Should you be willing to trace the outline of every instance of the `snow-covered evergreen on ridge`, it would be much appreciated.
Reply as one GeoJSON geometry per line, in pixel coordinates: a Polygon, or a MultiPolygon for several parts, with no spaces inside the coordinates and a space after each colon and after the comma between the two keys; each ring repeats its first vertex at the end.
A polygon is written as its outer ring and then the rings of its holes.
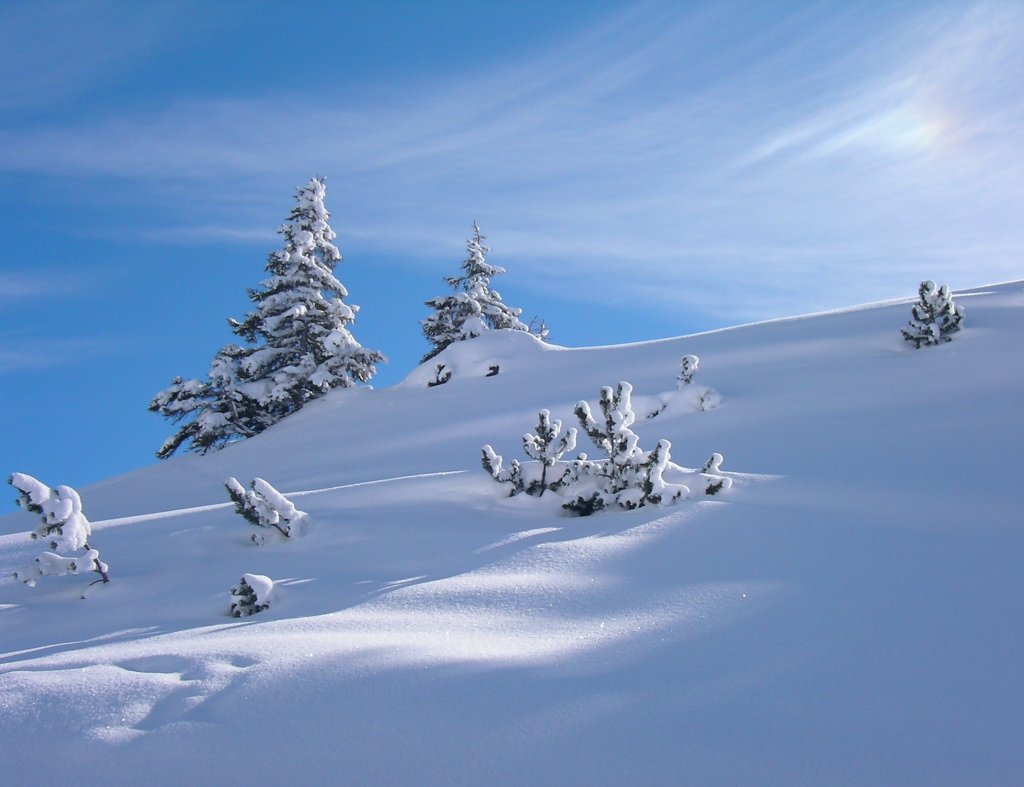
{"type": "MultiPolygon", "coordinates": [[[[434,346],[422,357],[421,363],[429,361],[452,343],[477,337],[489,330],[511,329],[530,332],[530,327],[519,319],[522,310],[503,303],[500,293],[491,287],[491,278],[506,272],[504,268],[487,263],[486,255],[491,251],[484,243],[485,237],[481,234],[479,226],[474,222],[473,235],[467,242],[467,256],[462,265],[462,275],[444,279],[455,291],[451,294],[431,299],[425,303],[434,310],[422,323],[423,336],[434,346]]],[[[539,335],[542,339],[547,333],[546,327],[542,327],[539,335]]]]}
{"type": "Polygon", "coordinates": [[[391,389],[336,389],[252,438],[202,456],[189,454],[79,490],[93,530],[118,572],[81,599],[82,578],[54,576],[31,590],[9,576],[38,553],[35,515],[17,511],[0,519],[0,730],[4,778],[11,783],[152,784],[293,784],[1014,784],[1024,768],[1020,599],[1024,512],[1019,493],[1020,446],[1024,437],[1024,282],[956,291],[971,318],[954,341],[918,352],[900,336],[912,299],[631,345],[572,349],[545,344],[523,331],[495,331],[449,346],[436,358],[456,371],[449,384],[426,388],[432,369],[420,367],[391,389]],[[700,356],[700,378],[722,393],[717,409],[669,406],[655,418],[630,424],[644,447],[670,439],[674,456],[733,482],[716,495],[696,494],[673,505],[569,517],[557,495],[510,497],[480,469],[480,445],[511,457],[541,410],[572,424],[574,405],[614,380],[630,380],[637,414],[674,387],[681,356],[700,356]],[[275,538],[254,550],[221,484],[228,477],[270,479],[317,523],[302,539],[275,538]],[[230,589],[245,575],[267,579],[272,605],[251,617],[232,618],[230,589]],[[239,745],[242,722],[273,725],[256,746],[239,745]]]}
{"type": "Polygon", "coordinates": [[[278,231],[284,240],[283,248],[270,254],[266,267],[270,277],[248,293],[256,308],[241,321],[229,320],[234,333],[246,341],[248,346],[228,345],[217,352],[206,381],[174,379],[171,386],[156,396],[149,407],[176,422],[190,418],[158,451],[159,458],[167,458],[187,441],[192,450],[202,453],[236,439],[257,434],[330,390],[369,381],[376,372],[375,364],[385,361],[383,354],[362,347],[349,331],[359,307],[344,302],[348,292],[332,272],[341,258],[324,201],[326,190],[324,178],[313,178],[296,192],[296,205],[278,231]]]}

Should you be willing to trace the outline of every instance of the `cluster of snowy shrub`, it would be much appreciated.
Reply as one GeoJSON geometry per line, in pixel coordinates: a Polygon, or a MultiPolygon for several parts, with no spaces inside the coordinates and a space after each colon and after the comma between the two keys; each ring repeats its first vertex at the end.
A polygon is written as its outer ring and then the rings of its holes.
{"type": "MultiPolygon", "coordinates": [[[[98,550],[90,546],[91,526],[83,511],[80,495],[73,488],[63,485],[53,489],[25,473],[13,473],[8,482],[20,493],[17,502],[24,510],[41,515],[41,524],[29,534],[32,539],[45,539],[52,551],[44,551],[29,565],[12,573],[14,578],[34,587],[43,576],[61,576],[91,571],[100,575],[96,582],[109,582],[109,566],[100,559],[98,550]],[[84,553],[78,556],[66,554],[80,551],[84,553]]],[[[283,537],[291,537],[305,526],[308,517],[264,479],[255,478],[247,489],[234,478],[229,478],[225,485],[237,513],[257,527],[277,530],[283,537]]],[[[273,581],[262,575],[245,574],[238,586],[231,588],[233,616],[250,615],[268,608],[273,581]]],[[[264,534],[253,534],[250,539],[257,544],[265,543],[264,534]]]]}
{"type": "Polygon", "coordinates": [[[576,448],[577,429],[572,427],[563,433],[561,420],[552,420],[549,410],[540,410],[536,430],[523,436],[524,451],[532,461],[524,463],[514,460],[505,468],[503,459],[489,444],[482,448],[482,466],[494,480],[506,486],[510,497],[522,493],[539,497],[549,491],[566,499],[562,507],[582,517],[609,508],[633,509],[648,505],[667,505],[691,494],[691,487],[684,483],[667,481],[664,475],[668,472],[694,486],[700,486],[703,494],[712,495],[731,486],[732,480],[719,474],[722,456],[716,452],[699,471],[688,470],[671,462],[671,442],[663,439],[649,452],[639,446],[639,436],[631,429],[636,417],[631,403],[632,385],[623,381],[616,388],[602,387],[598,403],[601,416],[595,417],[588,402],[580,401],[574,409],[580,428],[605,456],[599,459],[590,459],[585,452],[568,461],[562,458],[576,448]]]}
{"type": "MultiPolygon", "coordinates": [[[[387,360],[379,351],[363,348],[350,331],[359,307],[344,302],[349,293],[333,273],[341,259],[324,201],[326,190],[324,178],[313,178],[296,192],[296,205],[279,231],[284,247],[271,253],[264,269],[270,276],[248,294],[255,307],[243,320],[228,319],[233,332],[245,345],[231,343],[218,350],[204,379],[177,377],[150,402],[149,409],[182,426],[161,445],[156,456],[166,459],[182,447],[201,453],[259,433],[328,391],[368,382],[376,372],[376,364],[387,360]]],[[[423,333],[432,346],[424,361],[454,342],[472,338],[490,329],[532,330],[518,318],[522,310],[506,306],[489,281],[505,269],[487,263],[485,240],[475,222],[462,275],[445,279],[455,292],[425,302],[435,311],[422,322],[423,333]]],[[[547,330],[542,326],[533,333],[543,338],[547,330]]]]}
{"type": "MultiPolygon", "coordinates": [[[[290,538],[302,531],[308,521],[308,514],[297,509],[294,504],[263,478],[252,479],[248,490],[236,478],[230,477],[225,484],[229,497],[235,505],[235,511],[247,521],[260,528],[277,530],[283,538],[290,538]]],[[[246,573],[231,590],[231,613],[233,617],[249,616],[269,608],[275,581],[264,575],[246,573]]],[[[266,534],[254,533],[249,537],[253,543],[260,545],[266,543],[266,534]]]]}
{"type": "Polygon", "coordinates": [[[108,565],[100,560],[99,551],[87,543],[91,533],[90,523],[83,513],[81,499],[76,490],[64,485],[52,489],[28,474],[13,473],[8,482],[20,493],[16,503],[27,511],[41,516],[41,523],[30,535],[32,539],[44,539],[52,551],[44,551],[28,566],[13,573],[15,578],[31,586],[44,576],[61,576],[91,570],[99,575],[97,582],[109,582],[108,565]],[[67,553],[84,552],[81,556],[68,556],[67,553]]]}

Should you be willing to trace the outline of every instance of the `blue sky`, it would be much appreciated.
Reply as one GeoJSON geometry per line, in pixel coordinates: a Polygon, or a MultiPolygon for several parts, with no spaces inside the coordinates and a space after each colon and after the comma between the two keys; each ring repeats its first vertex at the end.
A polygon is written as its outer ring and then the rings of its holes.
{"type": "Polygon", "coordinates": [[[215,350],[232,339],[224,318],[243,315],[296,188],[315,174],[327,177],[327,203],[345,260],[336,272],[361,310],[354,335],[391,358],[374,382],[379,388],[402,380],[427,348],[418,331],[426,299],[446,292],[442,277],[456,272],[472,222],[478,220],[507,276],[495,282],[507,301],[547,320],[553,342],[574,346],[635,341],[913,294],[923,277],[963,287],[1024,277],[1024,5],[1017,3],[689,3],[644,4],[611,2],[123,3],[98,1],[0,3],[0,427],[0,472],[23,471],[52,484],[84,485],[149,463],[171,426],[145,408],[174,375],[202,376],[215,350]]]}

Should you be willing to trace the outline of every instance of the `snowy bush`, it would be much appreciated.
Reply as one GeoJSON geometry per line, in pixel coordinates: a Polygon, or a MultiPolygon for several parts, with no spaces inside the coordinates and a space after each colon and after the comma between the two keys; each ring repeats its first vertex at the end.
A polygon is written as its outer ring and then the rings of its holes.
{"type": "MultiPolygon", "coordinates": [[[[431,359],[452,343],[476,337],[490,329],[511,329],[531,332],[531,328],[520,320],[521,309],[510,307],[503,302],[499,292],[490,288],[493,276],[505,273],[505,269],[488,263],[485,256],[491,249],[484,245],[479,226],[474,221],[473,236],[467,242],[467,257],[462,264],[463,275],[444,279],[456,292],[425,301],[434,311],[421,322],[423,335],[433,346],[422,358],[421,363],[431,359]]],[[[547,327],[541,322],[534,332],[542,340],[547,334],[547,327]]]]}
{"type": "Polygon", "coordinates": [[[948,285],[937,286],[933,281],[927,280],[922,282],[919,288],[919,298],[912,308],[912,317],[907,326],[901,329],[901,334],[906,341],[913,343],[915,348],[951,341],[953,335],[961,330],[964,313],[961,307],[955,306],[948,285]]]}
{"type": "Polygon", "coordinates": [[[265,269],[269,275],[258,289],[248,290],[255,309],[242,320],[229,320],[232,330],[248,344],[244,347],[230,343],[216,354],[205,380],[174,378],[170,387],[155,396],[148,408],[183,426],[163,443],[156,455],[165,459],[188,442],[190,450],[202,453],[231,441],[255,435],[330,390],[368,381],[376,372],[375,364],[385,360],[379,352],[363,348],[349,331],[359,307],[343,302],[348,292],[332,272],[341,257],[324,203],[325,187],[323,178],[313,178],[296,192],[296,205],[278,231],[283,238],[283,248],[270,254],[265,269]]]}
{"type": "Polygon", "coordinates": [[[514,496],[526,490],[526,484],[523,477],[522,466],[517,460],[513,460],[507,468],[504,467],[502,456],[497,454],[489,444],[482,447],[482,466],[495,481],[509,484],[509,496],[514,496]]]}
{"type": "Polygon", "coordinates": [[[446,369],[446,364],[436,364],[435,375],[434,380],[428,381],[427,386],[430,387],[434,387],[442,385],[448,382],[452,376],[452,371],[446,369]]]}
{"type": "Polygon", "coordinates": [[[567,464],[560,461],[562,456],[576,447],[576,430],[571,428],[566,433],[561,433],[562,425],[560,420],[551,421],[549,410],[538,411],[538,424],[534,432],[525,434],[522,439],[525,453],[537,463],[530,465],[531,470],[539,465],[539,477],[532,477],[532,473],[524,473],[524,467],[515,459],[505,470],[502,457],[494,452],[490,445],[485,445],[482,450],[482,466],[497,482],[510,484],[510,497],[522,492],[535,496],[542,496],[546,490],[556,490],[562,487],[570,475],[568,466],[561,474],[550,473],[553,467],[567,464]],[[552,481],[552,475],[558,475],[552,481]]]}
{"type": "MultiPolygon", "coordinates": [[[[225,484],[229,496],[234,503],[236,512],[252,524],[264,528],[274,528],[285,537],[290,537],[298,532],[308,518],[307,514],[299,510],[283,495],[264,479],[258,478],[253,479],[248,490],[232,476],[225,484]]],[[[251,540],[258,545],[265,541],[263,534],[251,534],[251,540]]]]}
{"type": "Polygon", "coordinates": [[[714,495],[723,490],[731,488],[732,484],[732,479],[718,474],[721,472],[721,464],[724,460],[722,455],[716,452],[712,454],[700,471],[705,483],[705,495],[714,495]]]}
{"type": "Polygon", "coordinates": [[[639,438],[630,427],[636,419],[631,404],[632,386],[623,380],[614,391],[610,386],[602,388],[599,400],[601,418],[596,420],[587,401],[578,402],[574,410],[582,429],[597,447],[607,454],[607,459],[599,463],[592,463],[587,473],[590,483],[577,483],[582,487],[564,507],[580,515],[587,515],[614,505],[627,509],[650,505],[666,505],[690,493],[685,485],[667,483],[662,476],[670,463],[671,443],[667,440],[660,440],[654,450],[646,452],[639,447],[639,438]]]}
{"type": "Polygon", "coordinates": [[[695,378],[700,362],[699,356],[689,354],[681,357],[675,390],[667,390],[652,396],[637,397],[637,409],[642,414],[642,420],[649,421],[668,411],[675,415],[684,413],[703,412],[716,408],[721,404],[722,396],[714,389],[696,382],[695,378]]]}
{"type": "Polygon", "coordinates": [[[232,600],[230,610],[232,617],[239,617],[253,615],[270,607],[270,597],[274,584],[269,577],[262,575],[247,573],[240,578],[238,585],[231,588],[231,596],[232,600]]]}
{"type": "Polygon", "coordinates": [[[41,524],[30,534],[32,539],[46,539],[51,550],[67,552],[85,551],[81,557],[67,557],[55,552],[47,551],[38,556],[32,564],[14,573],[15,578],[33,587],[42,576],[59,576],[79,573],[83,570],[97,572],[104,583],[109,581],[108,566],[99,559],[99,551],[91,547],[88,542],[92,529],[82,510],[81,498],[75,489],[62,485],[53,490],[28,474],[13,473],[8,482],[20,493],[16,503],[26,510],[41,516],[41,524]]]}
{"type": "Polygon", "coordinates": [[[697,355],[686,355],[681,359],[680,366],[680,371],[678,377],[678,388],[682,389],[691,383],[698,367],[699,359],[697,355]]]}

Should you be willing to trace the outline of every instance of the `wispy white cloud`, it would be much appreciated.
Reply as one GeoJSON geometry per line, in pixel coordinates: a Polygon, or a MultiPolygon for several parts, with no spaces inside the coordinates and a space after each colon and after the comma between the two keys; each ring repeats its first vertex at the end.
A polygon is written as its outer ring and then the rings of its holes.
{"type": "Polygon", "coordinates": [[[82,293],[88,286],[80,275],[52,272],[10,273],[0,272],[0,304],[18,301],[48,298],[60,298],[82,293]]]}
{"type": "Polygon", "coordinates": [[[822,299],[870,299],[883,284],[906,290],[922,272],[938,270],[973,280],[1024,262],[1019,210],[1024,201],[1024,12],[1014,5],[948,5],[898,13],[864,7],[841,20],[807,9],[788,15],[774,11],[757,20],[731,6],[649,6],[628,11],[528,62],[496,64],[478,73],[394,92],[387,101],[289,94],[182,100],[160,111],[137,111],[96,121],[0,131],[0,171],[42,173],[85,180],[96,177],[187,185],[190,208],[176,208],[171,223],[136,229],[143,238],[199,242],[270,240],[285,194],[313,172],[329,176],[331,206],[343,232],[368,246],[414,255],[459,246],[466,224],[479,219],[502,258],[540,278],[551,275],[584,297],[638,297],[675,302],[715,281],[722,318],[760,316],[755,308],[788,309],[822,299]],[[267,195],[236,204],[224,196],[233,191],[267,195]]]}
{"type": "Polygon", "coordinates": [[[85,4],[73,0],[14,1],[0,4],[0,107],[7,112],[57,108],[70,96],[89,91],[110,80],[118,80],[131,71],[131,66],[152,57],[153,53],[172,45],[186,33],[194,34],[200,23],[209,27],[220,15],[208,6],[204,9],[192,2],[166,3],[139,3],[128,6],[108,0],[92,0],[85,4]]]}
{"type": "Polygon", "coordinates": [[[104,357],[119,356],[142,350],[144,344],[139,340],[128,337],[78,337],[50,338],[6,333],[0,335],[0,374],[27,372],[78,366],[104,357]]]}

